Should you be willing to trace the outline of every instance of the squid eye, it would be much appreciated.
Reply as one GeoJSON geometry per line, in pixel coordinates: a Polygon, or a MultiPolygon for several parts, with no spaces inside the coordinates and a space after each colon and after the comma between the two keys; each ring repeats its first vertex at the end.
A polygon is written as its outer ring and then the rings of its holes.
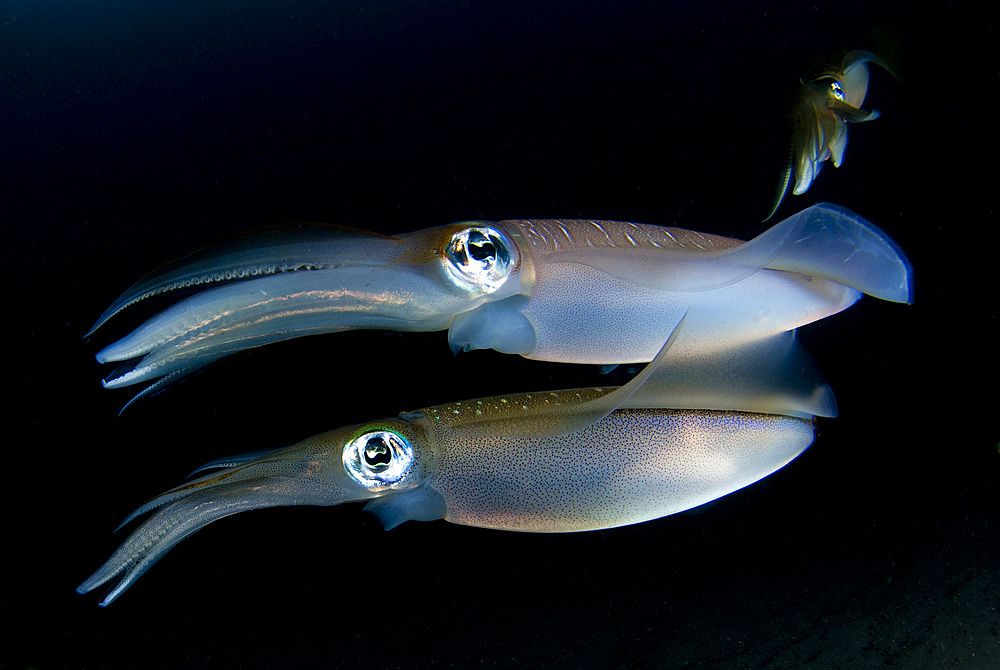
{"type": "Polygon", "coordinates": [[[366,464],[373,470],[377,472],[383,471],[390,465],[392,458],[391,449],[382,437],[378,436],[369,438],[365,444],[363,457],[366,464]]]}
{"type": "Polygon", "coordinates": [[[483,226],[464,229],[452,236],[445,252],[447,259],[446,267],[453,280],[464,287],[483,293],[491,293],[498,289],[506,280],[515,264],[512,260],[514,247],[504,234],[494,228],[483,226]]]}
{"type": "Polygon", "coordinates": [[[835,98],[841,101],[845,101],[845,97],[841,83],[837,81],[833,81],[830,85],[831,93],[835,98]]]}
{"type": "Polygon", "coordinates": [[[343,462],[350,476],[365,487],[376,490],[390,488],[401,481],[409,472],[414,460],[413,448],[404,437],[392,431],[370,431],[346,444],[343,453],[343,462]]]}

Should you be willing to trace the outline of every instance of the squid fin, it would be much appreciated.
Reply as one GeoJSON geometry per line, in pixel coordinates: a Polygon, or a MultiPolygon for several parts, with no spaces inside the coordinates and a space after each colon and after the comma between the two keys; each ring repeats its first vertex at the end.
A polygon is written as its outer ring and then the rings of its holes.
{"type": "Polygon", "coordinates": [[[907,303],[912,302],[912,267],[900,248],[883,231],[850,210],[828,203],[820,203],[804,210],[776,225],[747,244],[761,244],[774,250],[764,267],[822,277],[856,289],[874,297],[889,301],[907,303]]]}
{"type": "Polygon", "coordinates": [[[466,418],[460,423],[448,427],[453,434],[463,436],[496,436],[540,438],[567,434],[581,430],[599,421],[621,406],[633,394],[661,363],[681,331],[682,319],[665,343],[655,358],[624,386],[582,389],[571,395],[572,399],[550,402],[533,402],[529,397],[544,398],[550,394],[542,393],[500,397],[499,402],[513,406],[523,403],[523,411],[502,418],[487,412],[480,419],[466,418]]]}
{"type": "Polygon", "coordinates": [[[376,516],[386,531],[390,530],[407,521],[432,521],[444,518],[446,511],[446,504],[442,496],[427,484],[411,490],[375,499],[365,505],[364,510],[376,516]]]}
{"type": "Polygon", "coordinates": [[[603,254],[589,258],[568,253],[560,255],[627,281],[659,290],[686,291],[710,290],[734,283],[764,268],[791,271],[832,280],[882,299],[898,302],[911,302],[911,267],[899,247],[878,228],[846,209],[826,202],[806,209],[774,225],[756,238],[742,244],[710,251],[674,251],[668,256],[648,257],[637,253],[633,259],[627,254],[603,254]]]}
{"type": "MultiPolygon", "coordinates": [[[[625,385],[616,388],[581,389],[573,401],[524,405],[524,411],[499,421],[495,416],[484,416],[482,424],[469,420],[451,428],[456,434],[481,435],[487,427],[490,435],[541,438],[563,435],[582,430],[604,418],[617,409],[656,408],[722,410],[789,415],[801,418],[836,415],[836,404],[832,393],[809,356],[797,342],[793,331],[759,341],[742,344],[706,357],[689,354],[682,338],[685,323],[694,327],[698,317],[696,310],[689,310],[652,361],[625,385]]],[[[514,396],[508,402],[515,405],[523,396],[514,396]]]]}
{"type": "Polygon", "coordinates": [[[804,418],[815,416],[833,417],[838,413],[832,389],[823,380],[821,374],[809,355],[798,342],[793,330],[758,341],[740,344],[708,356],[687,356],[678,346],[668,365],[659,366],[621,407],[630,408],[655,408],[724,410],[786,415],[804,418]]]}
{"type": "Polygon", "coordinates": [[[496,302],[487,302],[474,309],[459,314],[454,317],[448,331],[448,340],[453,354],[479,349],[493,349],[502,353],[527,354],[535,349],[537,339],[534,327],[521,311],[529,300],[525,295],[515,295],[496,302]]]}

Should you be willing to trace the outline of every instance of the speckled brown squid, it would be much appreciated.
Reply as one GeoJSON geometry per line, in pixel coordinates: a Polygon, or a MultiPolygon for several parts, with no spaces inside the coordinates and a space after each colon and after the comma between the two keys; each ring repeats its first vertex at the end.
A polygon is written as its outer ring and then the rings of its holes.
{"type": "Polygon", "coordinates": [[[695,373],[686,385],[678,384],[678,366],[662,364],[675,336],[670,337],[655,360],[625,386],[522,394],[459,402],[403,413],[399,417],[333,430],[282,449],[211,463],[204,468],[224,468],[167,491],[136,510],[127,520],[152,512],[101,568],[77,589],[84,594],[118,577],[101,604],[108,605],[178,542],[213,521],[242,511],[282,505],[333,505],[364,500],[388,529],[408,520],[444,519],[455,523],[498,529],[535,532],[585,531],[642,522],[688,509],[732,492],[772,473],[800,454],[813,441],[812,415],[835,414],[832,395],[789,332],[755,347],[754,355],[723,364],[725,375],[695,373]],[[743,406],[747,411],[661,408],[688,402],[712,406],[743,406]]]}

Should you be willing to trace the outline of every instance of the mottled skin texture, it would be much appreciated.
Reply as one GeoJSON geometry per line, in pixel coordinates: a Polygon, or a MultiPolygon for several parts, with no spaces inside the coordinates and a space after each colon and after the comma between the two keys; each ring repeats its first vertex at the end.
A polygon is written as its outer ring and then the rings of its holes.
{"type": "MultiPolygon", "coordinates": [[[[811,420],[751,413],[663,410],[659,409],[617,410],[603,420],[574,433],[539,438],[490,434],[481,428],[521,415],[540,427],[546,420],[545,409],[572,405],[587,396],[596,397],[606,390],[591,389],[553,393],[527,394],[440,406],[424,410],[437,465],[428,484],[446,500],[446,520],[461,524],[517,531],[560,532],[600,529],[641,522],[685,510],[735,491],[777,470],[803,451],[813,439],[811,420]]],[[[556,426],[562,419],[556,412],[547,419],[556,426]]]]}
{"type": "MultiPolygon", "coordinates": [[[[151,512],[113,555],[77,589],[82,594],[118,577],[102,604],[113,601],[172,547],[201,528],[228,515],[266,507],[293,505],[335,505],[347,502],[373,501],[372,509],[389,527],[409,519],[431,520],[439,517],[456,523],[500,529],[539,532],[582,531],[636,523],[688,509],[746,486],[778,469],[804,450],[813,441],[811,420],[743,412],[648,409],[618,409],[599,419],[608,401],[619,397],[628,386],[511,395],[439,405],[387,419],[333,430],[271,452],[227,459],[222,469],[190,481],[142,505],[129,519],[151,512]],[[398,478],[374,484],[360,480],[345,467],[345,452],[374,432],[390,431],[412,446],[412,457],[402,457],[398,478]]],[[[628,395],[629,402],[643,402],[642,393],[628,395]]]]}
{"type": "Polygon", "coordinates": [[[593,220],[542,219],[538,220],[507,220],[501,223],[514,225],[519,228],[524,239],[529,243],[532,254],[536,257],[553,254],[583,246],[594,248],[608,247],[615,248],[652,248],[668,250],[715,251],[739,246],[744,241],[731,238],[678,228],[624,222],[593,220]]]}

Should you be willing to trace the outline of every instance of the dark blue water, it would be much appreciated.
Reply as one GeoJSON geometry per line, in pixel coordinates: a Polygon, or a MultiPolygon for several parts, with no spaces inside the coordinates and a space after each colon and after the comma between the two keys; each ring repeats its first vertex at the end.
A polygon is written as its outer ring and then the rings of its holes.
{"type": "Polygon", "coordinates": [[[8,2],[0,5],[0,222],[3,232],[5,383],[3,387],[7,579],[1,593],[0,668],[329,667],[945,667],[995,667],[1000,662],[996,322],[995,113],[990,100],[997,85],[995,19],[959,3],[724,3],[598,2],[8,2]],[[72,590],[118,546],[110,531],[131,509],[214,457],[282,445],[331,428],[434,403],[491,394],[605,382],[593,369],[537,363],[483,351],[452,358],[443,335],[364,332],[302,339],[226,361],[116,418],[130,391],[102,391],[95,352],[149,313],[123,317],[88,342],[81,337],[109,302],[144,272],[198,246],[249,228],[289,221],[322,221],[394,233],[465,219],[580,217],[657,223],[746,238],[761,231],[782,158],[785,112],[801,73],[819,55],[839,47],[877,49],[898,65],[903,83],[875,70],[867,102],[884,116],[852,129],[844,166],[826,169],[808,193],[785,204],[784,215],[824,199],[852,208],[888,232],[908,254],[916,270],[916,303],[909,307],[868,300],[801,333],[837,393],[842,417],[820,422],[815,445],[785,470],[704,510],[622,529],[574,535],[521,535],[432,523],[409,523],[387,534],[355,507],[273,509],[226,520],[184,542],[106,611],[72,590]]]}

